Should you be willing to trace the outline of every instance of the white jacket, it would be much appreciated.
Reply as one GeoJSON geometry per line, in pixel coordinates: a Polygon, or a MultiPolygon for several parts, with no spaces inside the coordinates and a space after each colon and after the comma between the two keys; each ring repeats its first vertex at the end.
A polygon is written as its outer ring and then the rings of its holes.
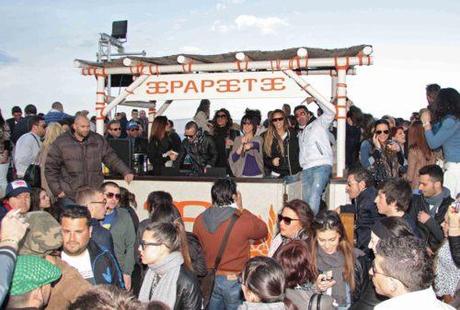
{"type": "Polygon", "coordinates": [[[323,165],[333,165],[333,152],[330,144],[329,133],[329,127],[335,118],[335,110],[331,110],[329,107],[319,103],[324,112],[322,115],[308,125],[299,134],[299,147],[300,151],[299,156],[299,162],[303,170],[323,165]]]}
{"type": "Polygon", "coordinates": [[[454,310],[454,308],[438,300],[432,288],[422,290],[409,293],[386,300],[375,306],[374,310],[394,310],[399,309],[406,310],[410,309],[425,310],[454,310]]]}

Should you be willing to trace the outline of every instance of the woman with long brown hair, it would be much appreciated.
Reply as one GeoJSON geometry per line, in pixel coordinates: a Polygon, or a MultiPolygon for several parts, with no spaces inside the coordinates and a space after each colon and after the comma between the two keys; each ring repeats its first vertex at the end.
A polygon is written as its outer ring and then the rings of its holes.
{"type": "Polygon", "coordinates": [[[293,130],[289,128],[289,124],[284,112],[278,108],[270,114],[268,129],[263,135],[264,141],[263,147],[264,163],[268,175],[283,178],[288,177],[287,180],[288,181],[301,170],[299,162],[299,145],[297,136],[293,130]]]}
{"type": "Polygon", "coordinates": [[[166,165],[172,166],[172,162],[176,160],[178,155],[180,152],[180,145],[174,143],[167,131],[168,121],[165,116],[157,116],[154,120],[152,124],[152,129],[147,148],[147,155],[153,167],[153,175],[160,175],[163,167],[168,166],[166,165]]]}
{"type": "Polygon", "coordinates": [[[368,270],[369,264],[365,255],[362,251],[353,248],[353,246],[346,236],[344,227],[337,213],[333,211],[328,211],[317,216],[313,223],[313,237],[311,241],[312,264],[318,277],[316,282],[316,286],[319,291],[325,292],[333,297],[339,306],[338,309],[348,309],[352,303],[358,300],[362,290],[368,282],[368,270]]]}
{"type": "Polygon", "coordinates": [[[408,133],[408,164],[407,179],[410,183],[413,190],[418,190],[419,182],[419,169],[427,165],[435,164],[436,160],[435,154],[432,151],[428,145],[424,134],[424,130],[423,125],[421,121],[414,121],[409,128],[408,133]]]}
{"type": "Polygon", "coordinates": [[[312,224],[314,215],[307,203],[299,199],[295,199],[285,203],[278,216],[279,233],[274,237],[270,245],[268,256],[274,257],[284,243],[285,244],[291,240],[305,240],[312,235],[312,224]]]}

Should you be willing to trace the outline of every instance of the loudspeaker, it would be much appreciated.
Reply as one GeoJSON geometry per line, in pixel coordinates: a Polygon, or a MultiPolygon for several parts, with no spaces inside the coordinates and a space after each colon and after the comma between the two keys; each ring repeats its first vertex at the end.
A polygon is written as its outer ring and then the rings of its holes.
{"type": "Polygon", "coordinates": [[[122,20],[124,21],[114,21],[112,24],[112,34],[111,36],[118,39],[126,39],[127,30],[128,22],[127,20],[122,20]]]}

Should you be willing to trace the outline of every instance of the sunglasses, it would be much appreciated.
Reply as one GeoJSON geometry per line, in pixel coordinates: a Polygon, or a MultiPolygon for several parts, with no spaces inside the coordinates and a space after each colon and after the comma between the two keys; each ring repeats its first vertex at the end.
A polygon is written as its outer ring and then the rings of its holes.
{"type": "Polygon", "coordinates": [[[314,219],[314,223],[321,225],[328,224],[332,226],[334,226],[338,224],[340,220],[339,218],[334,218],[330,217],[332,218],[320,219],[314,219]]]}
{"type": "Polygon", "coordinates": [[[131,131],[139,131],[139,128],[131,128],[133,129],[128,129],[131,131]]]}
{"type": "Polygon", "coordinates": [[[158,246],[162,245],[162,243],[150,242],[146,242],[143,240],[142,239],[139,243],[143,251],[148,246],[158,246]]]}
{"type": "Polygon", "coordinates": [[[114,198],[118,200],[121,198],[121,195],[119,194],[108,192],[104,194],[106,195],[106,197],[110,199],[114,198]]]}
{"type": "Polygon", "coordinates": [[[226,114],[219,114],[221,115],[217,115],[217,118],[227,118],[226,114]]]}
{"type": "Polygon", "coordinates": [[[111,128],[108,130],[115,131],[121,131],[121,128],[117,127],[119,128],[111,128]]]}
{"type": "Polygon", "coordinates": [[[284,215],[279,214],[278,216],[278,220],[279,222],[283,221],[285,224],[289,226],[290,225],[292,221],[298,221],[301,219],[295,219],[288,217],[282,216],[284,215]]]}
{"type": "Polygon", "coordinates": [[[378,130],[374,132],[378,135],[379,135],[383,133],[384,134],[389,134],[389,130],[385,130],[381,131],[382,130],[378,130]]]}
{"type": "Polygon", "coordinates": [[[284,121],[284,117],[279,117],[281,118],[272,118],[271,122],[272,120],[272,124],[273,123],[281,121],[284,121]]]}
{"type": "Polygon", "coordinates": [[[250,122],[245,122],[244,121],[243,126],[246,125],[252,125],[252,123],[250,122]]]}

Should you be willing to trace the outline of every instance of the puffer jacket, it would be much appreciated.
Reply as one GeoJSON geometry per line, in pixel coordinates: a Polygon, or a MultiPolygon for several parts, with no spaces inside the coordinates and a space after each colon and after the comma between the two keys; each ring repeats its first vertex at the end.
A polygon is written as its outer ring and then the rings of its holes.
{"type": "Polygon", "coordinates": [[[186,269],[182,264],[180,271],[177,283],[177,291],[176,302],[173,310],[194,310],[201,309],[202,303],[202,297],[200,287],[197,279],[193,273],[186,269]]]}
{"type": "Polygon", "coordinates": [[[184,139],[182,143],[182,151],[179,157],[178,163],[182,165],[185,158],[188,154],[192,159],[192,170],[197,173],[202,173],[206,166],[214,167],[216,164],[218,155],[216,147],[214,142],[211,136],[207,133],[203,133],[201,129],[199,129],[195,141],[191,142],[187,139],[184,139]]]}
{"type": "Polygon", "coordinates": [[[94,241],[90,240],[87,248],[90,255],[91,265],[93,269],[94,278],[95,284],[102,284],[113,285],[124,289],[125,287],[122,272],[116,259],[113,255],[109,250],[99,247],[94,241]]]}
{"type": "Polygon", "coordinates": [[[69,131],[60,136],[51,144],[45,166],[45,173],[49,188],[56,197],[63,191],[67,197],[73,199],[78,189],[85,186],[98,189],[104,180],[101,163],[104,163],[112,171],[118,172],[123,175],[130,173],[130,170],[116,154],[103,137],[96,133],[92,132],[80,143],[73,134],[69,131]]]}
{"type": "MultiPolygon", "coordinates": [[[[264,152],[264,164],[270,171],[266,172],[269,174],[273,171],[279,174],[281,178],[290,175],[294,175],[302,170],[299,163],[299,143],[298,138],[294,130],[289,130],[287,138],[283,141],[284,153],[284,157],[282,154],[279,146],[276,140],[274,138],[271,147],[271,154],[269,155],[264,152]],[[272,162],[274,158],[280,158],[279,166],[274,166],[272,162]]],[[[266,134],[267,132],[263,133],[266,134]]]]}

